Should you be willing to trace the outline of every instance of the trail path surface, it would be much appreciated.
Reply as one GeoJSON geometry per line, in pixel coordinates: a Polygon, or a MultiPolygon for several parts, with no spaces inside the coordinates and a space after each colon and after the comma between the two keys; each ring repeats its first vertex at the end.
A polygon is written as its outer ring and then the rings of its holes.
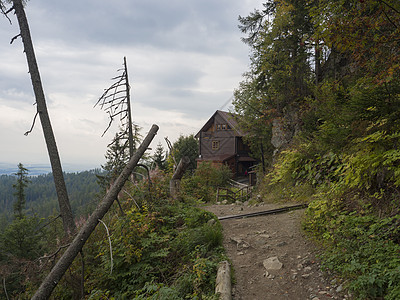
{"type": "MultiPolygon", "coordinates": [[[[236,283],[233,287],[233,300],[260,300],[269,299],[273,300],[288,299],[300,300],[307,299],[315,300],[334,299],[347,299],[349,295],[344,295],[342,286],[333,278],[329,278],[320,269],[320,265],[316,256],[318,250],[304,235],[301,229],[301,219],[304,214],[304,209],[289,212],[248,218],[220,220],[224,230],[224,246],[233,265],[236,283]]],[[[261,206],[253,207],[244,204],[242,205],[212,205],[205,208],[219,217],[223,216],[254,212],[278,208],[291,205],[265,204],[261,206]]]]}

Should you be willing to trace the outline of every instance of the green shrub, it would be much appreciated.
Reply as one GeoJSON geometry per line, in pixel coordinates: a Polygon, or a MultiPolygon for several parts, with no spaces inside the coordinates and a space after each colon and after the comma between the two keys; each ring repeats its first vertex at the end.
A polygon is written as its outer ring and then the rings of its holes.
{"type": "Polygon", "coordinates": [[[195,171],[193,175],[185,176],[181,184],[182,192],[186,197],[190,197],[204,202],[211,202],[215,201],[216,192],[216,188],[220,186],[226,186],[230,178],[232,178],[232,173],[229,167],[225,165],[218,167],[214,167],[208,162],[202,162],[195,171]]]}
{"type": "Polygon", "coordinates": [[[307,210],[303,226],[326,247],[322,256],[323,260],[323,266],[347,280],[349,290],[359,299],[376,299],[382,297],[386,299],[398,299],[400,288],[400,258],[399,231],[400,215],[390,217],[380,218],[371,213],[370,206],[364,204],[364,209],[356,211],[348,211],[343,207],[344,199],[332,201],[329,197],[323,197],[312,202],[307,210]]]}
{"type": "Polygon", "coordinates": [[[115,219],[110,226],[113,254],[113,274],[107,272],[111,269],[110,250],[106,239],[97,243],[99,248],[98,259],[100,259],[99,269],[95,268],[91,270],[95,275],[88,280],[88,286],[101,287],[101,291],[97,293],[94,299],[102,299],[103,295],[107,295],[118,298],[149,299],[205,299],[202,295],[211,297],[214,292],[216,268],[219,262],[224,258],[222,244],[222,228],[218,221],[213,226],[206,222],[215,216],[189,204],[181,203],[175,203],[174,205],[168,204],[160,205],[153,212],[145,207],[140,211],[135,207],[128,211],[125,216],[115,219]]]}

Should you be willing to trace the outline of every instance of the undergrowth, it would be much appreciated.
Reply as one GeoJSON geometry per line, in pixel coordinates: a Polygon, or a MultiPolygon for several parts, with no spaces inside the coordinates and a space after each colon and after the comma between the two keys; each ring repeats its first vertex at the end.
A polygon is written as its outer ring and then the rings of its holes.
{"type": "Polygon", "coordinates": [[[301,201],[308,200],[309,204],[303,223],[303,228],[323,249],[321,256],[323,267],[342,279],[347,289],[355,299],[400,299],[400,248],[399,179],[400,169],[398,163],[397,150],[391,150],[392,144],[388,143],[398,138],[398,134],[377,131],[365,138],[356,140],[349,153],[344,152],[339,155],[329,151],[324,153],[308,144],[302,144],[283,152],[272,170],[265,178],[261,191],[275,198],[293,201],[301,201]]]}
{"type": "MultiPolygon", "coordinates": [[[[111,248],[104,227],[99,225],[84,248],[85,263],[85,293],[87,299],[218,299],[215,293],[215,280],[219,262],[226,259],[222,245],[222,227],[215,215],[198,207],[201,199],[183,196],[180,202],[168,197],[167,189],[168,177],[162,174],[153,175],[151,189],[146,180],[133,185],[126,185],[127,192],[120,200],[124,214],[115,206],[107,215],[104,220],[110,232],[111,248]]],[[[58,299],[72,299],[80,292],[71,290],[71,279],[75,278],[78,283],[81,270],[81,262],[76,259],[70,270],[70,275],[66,274],[52,295],[58,299]]],[[[192,179],[188,176],[186,183],[192,179]]]]}

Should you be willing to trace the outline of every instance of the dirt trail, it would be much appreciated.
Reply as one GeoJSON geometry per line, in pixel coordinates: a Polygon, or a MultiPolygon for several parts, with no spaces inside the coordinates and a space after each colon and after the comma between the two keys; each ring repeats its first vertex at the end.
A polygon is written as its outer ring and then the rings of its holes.
{"type": "MultiPolygon", "coordinates": [[[[305,237],[301,229],[301,219],[304,213],[304,209],[284,213],[239,219],[229,219],[221,221],[224,231],[224,246],[233,265],[236,282],[233,286],[233,300],[296,299],[302,300],[307,299],[317,300],[330,299],[347,299],[348,295],[344,295],[342,286],[333,278],[328,278],[320,269],[320,265],[316,257],[317,251],[312,242],[305,237]]],[[[266,204],[254,207],[244,204],[240,205],[217,205],[207,206],[206,209],[219,217],[222,216],[261,211],[291,205],[266,204]]]]}

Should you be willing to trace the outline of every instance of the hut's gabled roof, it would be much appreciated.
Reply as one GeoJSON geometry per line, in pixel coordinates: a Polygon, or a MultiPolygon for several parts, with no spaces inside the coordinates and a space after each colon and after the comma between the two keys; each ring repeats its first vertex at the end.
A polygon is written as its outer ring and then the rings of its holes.
{"type": "Polygon", "coordinates": [[[235,131],[237,137],[238,136],[243,136],[245,135],[242,130],[241,130],[237,121],[239,115],[228,112],[217,110],[210,118],[196,135],[195,137],[197,138],[200,136],[200,132],[203,132],[208,130],[214,123],[215,116],[218,114],[222,117],[231,128],[235,131]]]}

